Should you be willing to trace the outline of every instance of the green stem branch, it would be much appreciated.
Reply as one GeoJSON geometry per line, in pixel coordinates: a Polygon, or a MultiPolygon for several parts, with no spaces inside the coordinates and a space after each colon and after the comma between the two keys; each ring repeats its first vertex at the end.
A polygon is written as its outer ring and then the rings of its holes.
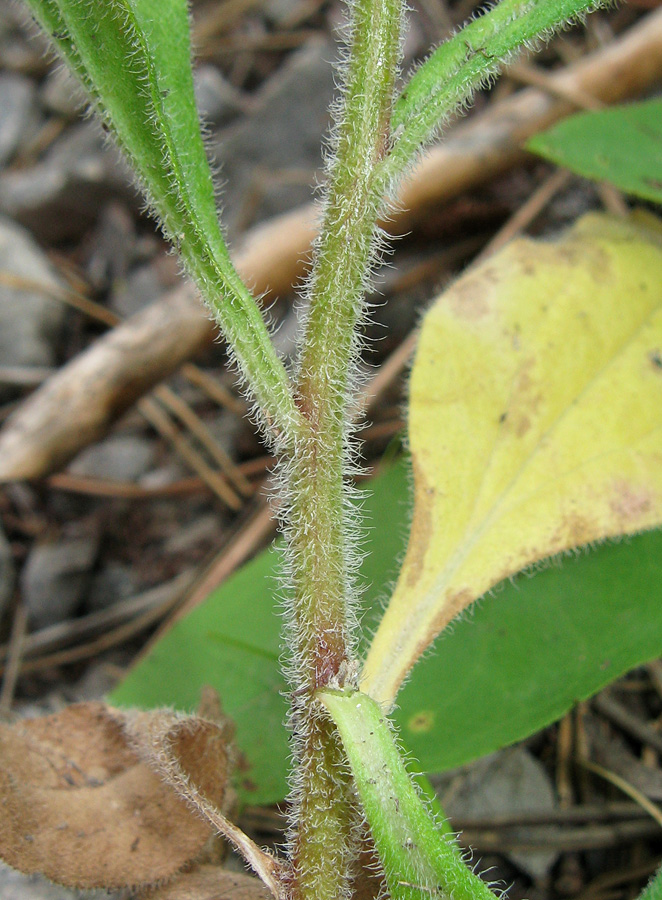
{"type": "Polygon", "coordinates": [[[410,78],[394,105],[392,124],[394,135],[393,151],[382,165],[384,178],[389,182],[396,182],[438,133],[449,116],[471,100],[474,91],[496,74],[516,52],[549,36],[558,29],[603,4],[604,0],[500,0],[493,8],[466,25],[457,33],[438,47],[410,78]]]}
{"type": "Polygon", "coordinates": [[[375,846],[383,866],[390,897],[394,900],[422,900],[426,898],[461,900],[496,900],[495,894],[466,864],[454,838],[443,825],[435,823],[406,769],[393,737],[389,722],[379,705],[366,695],[356,691],[323,690],[318,695],[338,729],[349,761],[360,803],[367,819],[375,846]]]}

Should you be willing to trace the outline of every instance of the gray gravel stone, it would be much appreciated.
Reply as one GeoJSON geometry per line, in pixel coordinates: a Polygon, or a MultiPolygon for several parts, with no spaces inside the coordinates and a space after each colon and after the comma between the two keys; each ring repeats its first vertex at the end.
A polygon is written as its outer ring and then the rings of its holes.
{"type": "Polygon", "coordinates": [[[137,481],[153,466],[155,451],[154,444],[151,440],[135,435],[113,435],[105,440],[82,451],[68,467],[68,471],[79,476],[119,481],[137,481]]]}
{"type": "MultiPolygon", "coordinates": [[[[528,812],[549,812],[556,807],[555,793],[552,782],[544,766],[523,747],[515,746],[490,755],[455,772],[447,773],[432,781],[445,783],[447,789],[440,791],[440,799],[445,812],[452,818],[488,817],[492,815],[515,815],[528,812]]],[[[556,850],[536,850],[529,852],[520,851],[507,854],[517,866],[536,880],[545,879],[559,856],[556,850]]]]}
{"type": "Polygon", "coordinates": [[[77,80],[64,65],[56,67],[50,71],[40,92],[40,100],[45,108],[61,116],[72,119],[76,117],[86,107],[86,99],[84,93],[77,80]]]}
{"type": "Polygon", "coordinates": [[[139,209],[138,195],[132,186],[132,176],[119,154],[103,136],[99,127],[94,123],[88,121],[67,129],[39,164],[23,170],[8,170],[0,174],[0,211],[24,225],[42,241],[56,241],[78,238],[98,216],[99,211],[110,198],[120,196],[139,209]]]}
{"type": "Polygon", "coordinates": [[[216,67],[211,65],[200,65],[194,72],[194,84],[197,108],[203,121],[213,126],[227,125],[233,118],[243,110],[246,101],[242,93],[226,80],[216,67]]]}
{"type": "Polygon", "coordinates": [[[131,272],[126,279],[119,280],[111,296],[110,305],[117,314],[123,317],[131,316],[159,298],[164,293],[164,287],[156,267],[148,264],[140,267],[131,272]]]}
{"type": "Polygon", "coordinates": [[[107,609],[119,601],[130,597],[136,593],[136,584],[132,568],[119,562],[111,562],[94,575],[85,602],[85,611],[90,613],[107,609]]]}
{"type": "Polygon", "coordinates": [[[36,116],[35,89],[32,81],[19,74],[0,74],[0,166],[4,165],[12,156],[18,147],[22,138],[36,116]]]}
{"type": "Polygon", "coordinates": [[[239,225],[241,216],[245,215],[247,198],[256,199],[254,221],[279,213],[310,200],[314,174],[321,164],[321,139],[328,123],[328,108],[334,92],[333,67],[329,64],[335,54],[332,43],[321,41],[312,43],[292,56],[257,96],[253,113],[239,124],[223,131],[212,140],[211,145],[218,162],[225,187],[223,195],[224,221],[231,231],[239,225]],[[254,180],[259,169],[270,176],[258,183],[254,180]]]}
{"type": "Polygon", "coordinates": [[[40,876],[26,876],[0,863],[0,897],[4,900],[88,900],[110,900],[119,899],[120,895],[116,892],[93,892],[72,890],[52,884],[40,876]]]}
{"type": "Polygon", "coordinates": [[[99,543],[96,533],[83,536],[62,539],[49,543],[37,544],[30,552],[21,575],[21,587],[31,627],[35,630],[66,620],[74,614],[90,582],[92,568],[97,555],[99,543]]]}
{"type": "Polygon", "coordinates": [[[287,23],[296,14],[299,4],[299,0],[268,0],[264,4],[262,8],[264,16],[271,24],[282,27],[283,23],[287,23]]]}
{"type": "Polygon", "coordinates": [[[135,258],[138,239],[136,234],[134,218],[124,204],[117,202],[111,202],[101,211],[97,227],[91,242],[91,252],[86,264],[86,276],[98,291],[104,291],[122,279],[126,279],[131,264],[135,258]]]}
{"type": "MultiPolygon", "coordinates": [[[[65,313],[64,305],[43,291],[0,283],[0,359],[5,366],[52,366],[56,359],[55,349],[58,341],[65,313]]],[[[0,217],[0,270],[30,281],[42,284],[48,289],[58,290],[59,282],[44,254],[24,229],[8,219],[0,217]]],[[[0,387],[0,399],[7,399],[12,393],[11,389],[0,387]]]]}

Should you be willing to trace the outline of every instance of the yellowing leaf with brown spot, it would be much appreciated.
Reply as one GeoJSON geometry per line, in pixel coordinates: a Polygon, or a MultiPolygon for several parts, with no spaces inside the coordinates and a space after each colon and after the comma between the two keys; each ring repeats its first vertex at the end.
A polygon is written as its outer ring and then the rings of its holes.
{"type": "Polygon", "coordinates": [[[382,703],[390,704],[415,661],[454,617],[498,582],[537,561],[579,545],[656,526],[662,521],[662,230],[652,216],[626,221],[593,214],[587,216],[555,243],[521,239],[462,278],[438,299],[424,319],[411,379],[409,429],[414,478],[414,513],[407,553],[395,591],[371,645],[362,676],[362,689],[382,703]]]}

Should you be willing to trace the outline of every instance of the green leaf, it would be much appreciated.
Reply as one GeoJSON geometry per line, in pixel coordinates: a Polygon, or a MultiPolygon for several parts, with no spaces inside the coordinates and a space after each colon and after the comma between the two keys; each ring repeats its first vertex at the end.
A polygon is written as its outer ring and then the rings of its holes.
{"type": "Polygon", "coordinates": [[[548,130],[533,137],[527,143],[527,149],[586,178],[608,182],[628,194],[662,204],[662,99],[653,99],[645,101],[571,116],[548,130]]]}
{"type": "MultiPolygon", "coordinates": [[[[616,544],[610,543],[556,563],[533,577],[523,575],[498,587],[438,641],[433,652],[420,662],[399,696],[395,716],[408,749],[413,750],[424,771],[433,772],[455,766],[523,738],[563,715],[576,701],[588,697],[630,669],[662,654],[662,531],[653,531],[616,544]]],[[[280,624],[275,577],[277,554],[267,550],[241,570],[169,632],[111,695],[113,705],[151,707],[169,704],[186,711],[196,710],[202,685],[210,684],[219,691],[225,710],[235,720],[242,761],[237,785],[244,803],[270,804],[285,797],[288,750],[285,721],[284,683],[277,662],[280,624]]],[[[369,635],[378,623],[387,587],[397,572],[406,537],[410,472],[401,462],[372,481],[364,509],[371,528],[362,572],[369,586],[365,599],[364,634],[369,635]]]]}
{"type": "Polygon", "coordinates": [[[659,221],[652,215],[623,220],[592,213],[555,241],[518,240],[463,276],[439,297],[424,318],[410,382],[409,437],[414,473],[414,516],[407,553],[393,594],[372,641],[360,681],[362,690],[383,704],[391,704],[412,666],[434,639],[458,614],[499,582],[538,561],[605,538],[634,533],[662,524],[662,238],[659,221]]]}
{"type": "Polygon", "coordinates": [[[380,706],[366,695],[359,692],[324,691],[317,691],[317,696],[331,716],[339,732],[354,777],[360,803],[369,825],[372,837],[384,871],[390,897],[394,900],[420,900],[431,896],[451,897],[455,900],[495,900],[495,896],[464,862],[453,837],[436,825],[405,767],[388,722],[380,706]]]}
{"type": "Polygon", "coordinates": [[[194,95],[187,4],[185,0],[26,0],[36,19],[47,32],[88,93],[100,117],[130,161],[153,210],[214,313],[264,411],[287,435],[300,418],[295,406],[287,374],[276,355],[258,307],[233,266],[219,225],[212,179],[200,131],[194,95]]]}
{"type": "Polygon", "coordinates": [[[401,730],[402,739],[427,772],[452,768],[520,740],[562,717],[576,702],[586,699],[634,667],[662,655],[662,531],[656,530],[559,560],[532,576],[524,574],[498,587],[436,641],[434,652],[420,661],[399,695],[394,717],[401,730]]]}

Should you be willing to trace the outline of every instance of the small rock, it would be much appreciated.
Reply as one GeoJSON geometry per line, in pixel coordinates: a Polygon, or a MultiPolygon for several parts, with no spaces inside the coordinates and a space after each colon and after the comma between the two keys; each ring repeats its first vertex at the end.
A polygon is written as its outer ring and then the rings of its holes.
{"type": "MultiPolygon", "coordinates": [[[[452,818],[488,817],[492,815],[512,815],[529,812],[549,812],[556,806],[554,789],[550,778],[542,764],[523,747],[512,747],[488,756],[454,773],[446,773],[442,778],[448,789],[441,792],[441,803],[446,813],[452,818]]],[[[536,851],[527,852],[513,852],[506,854],[519,868],[538,881],[543,879],[548,875],[558,856],[556,850],[536,851]]]]}
{"type": "Polygon", "coordinates": [[[206,419],[205,424],[208,431],[218,445],[228,456],[233,457],[236,451],[236,443],[238,435],[244,430],[244,422],[236,415],[226,410],[220,410],[212,417],[206,419]]]}
{"type": "MultiPolygon", "coordinates": [[[[46,291],[39,291],[32,288],[0,284],[0,358],[3,364],[10,366],[51,367],[56,361],[55,349],[60,335],[65,313],[65,306],[47,293],[48,289],[57,291],[60,286],[59,282],[44,254],[24,229],[7,219],[0,217],[0,269],[14,276],[44,285],[46,291]]],[[[13,395],[12,389],[1,387],[0,399],[7,399],[13,395]]]]}
{"type": "Polygon", "coordinates": [[[25,132],[36,116],[35,97],[35,89],[33,84],[29,79],[17,74],[0,74],[0,166],[4,165],[12,156],[18,147],[25,132]]]}
{"type": "Polygon", "coordinates": [[[90,613],[107,609],[119,601],[130,597],[136,593],[136,584],[132,568],[119,562],[114,561],[109,563],[97,573],[93,577],[85,602],[85,611],[90,613]]]}
{"type": "Polygon", "coordinates": [[[99,127],[90,121],[68,128],[48,152],[42,162],[23,170],[8,170],[0,173],[0,210],[25,226],[42,241],[49,242],[78,238],[96,220],[99,211],[110,198],[121,196],[135,209],[139,209],[138,195],[132,185],[133,177],[117,150],[104,138],[99,127]]]}
{"type": "Polygon", "coordinates": [[[40,92],[40,98],[43,106],[51,112],[69,119],[75,119],[86,107],[87,101],[84,93],[78,81],[68,68],[63,65],[51,69],[40,92]]]}
{"type": "Polygon", "coordinates": [[[291,20],[296,13],[299,5],[299,0],[267,0],[262,7],[263,14],[269,23],[280,28],[285,23],[291,20]]]}
{"type": "Polygon", "coordinates": [[[147,264],[140,267],[131,272],[126,279],[119,280],[111,296],[110,305],[117,314],[123,317],[127,317],[141,310],[159,298],[164,293],[164,286],[156,266],[147,264]]]}
{"type": "Polygon", "coordinates": [[[73,900],[80,896],[79,892],[54,885],[40,876],[27,876],[15,871],[0,862],[0,896],[5,900],[73,900]]]}
{"type": "Polygon", "coordinates": [[[21,587],[31,627],[36,630],[64,621],[75,613],[90,582],[92,568],[97,555],[99,543],[97,535],[89,535],[67,538],[49,543],[38,544],[31,550],[21,576],[21,587]]]}
{"type": "Polygon", "coordinates": [[[196,69],[194,75],[194,82],[196,102],[199,114],[204,123],[215,126],[226,125],[242,111],[246,102],[242,94],[231,84],[225,79],[215,66],[202,64],[196,69]]]}
{"type": "Polygon", "coordinates": [[[213,138],[212,145],[224,184],[224,220],[229,230],[237,226],[245,210],[246,198],[252,194],[257,198],[254,220],[279,213],[310,200],[315,171],[320,168],[322,136],[330,122],[328,110],[334,91],[334,72],[329,60],[334,59],[334,47],[327,41],[317,41],[293,55],[257,96],[253,113],[239,124],[223,131],[213,138]],[[260,169],[269,173],[289,175],[296,173],[296,177],[262,179],[258,185],[254,174],[260,169]]]}
{"type": "Polygon", "coordinates": [[[105,291],[119,280],[127,277],[130,265],[134,258],[137,239],[134,219],[123,203],[110,202],[102,211],[91,242],[91,252],[86,264],[86,271],[89,281],[99,292],[105,291]]]}
{"type": "MultiPolygon", "coordinates": [[[[108,664],[109,661],[105,653],[101,662],[90,665],[83,676],[75,683],[67,687],[66,692],[72,703],[86,702],[98,700],[104,700],[117,684],[118,678],[116,672],[111,670],[108,664]]],[[[132,658],[129,653],[115,651],[111,660],[119,668],[127,667],[132,658]]]]}
{"type": "Polygon", "coordinates": [[[163,556],[188,553],[200,544],[208,543],[212,545],[218,541],[221,532],[221,528],[217,515],[210,513],[192,522],[188,523],[165,541],[162,548],[163,556]]]}
{"type": "Polygon", "coordinates": [[[5,610],[14,588],[15,580],[15,570],[10,545],[1,526],[0,529],[0,618],[5,610]]]}
{"type": "Polygon", "coordinates": [[[68,467],[70,473],[79,476],[117,481],[137,481],[152,467],[155,453],[154,443],[150,440],[136,435],[113,435],[103,441],[82,451],[68,467]]]}
{"type": "MultiPolygon", "coordinates": [[[[84,898],[100,898],[99,892],[85,892],[54,885],[40,875],[29,876],[23,875],[0,862],[0,897],[4,900],[84,900],[84,898]]],[[[103,893],[104,900],[119,900],[120,894],[116,892],[103,893]]]]}
{"type": "Polygon", "coordinates": [[[26,7],[21,4],[15,4],[4,0],[0,5],[0,59],[4,70],[16,72],[38,72],[43,65],[44,56],[49,52],[47,36],[41,30],[29,25],[30,20],[26,7]]]}

